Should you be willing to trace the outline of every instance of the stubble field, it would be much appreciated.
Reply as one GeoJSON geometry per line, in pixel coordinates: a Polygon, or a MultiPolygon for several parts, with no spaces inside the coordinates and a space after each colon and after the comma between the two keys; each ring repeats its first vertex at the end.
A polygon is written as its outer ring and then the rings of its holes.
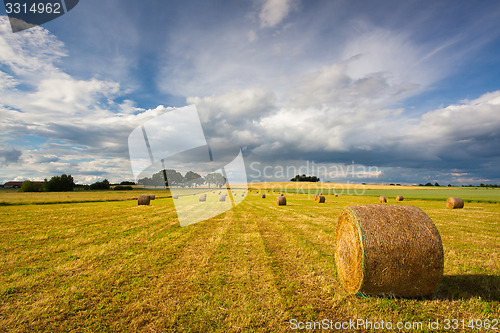
{"type": "MultiPolygon", "coordinates": [[[[446,210],[443,200],[430,197],[397,202],[389,196],[389,203],[418,206],[434,221],[442,237],[445,257],[444,277],[435,296],[423,299],[365,298],[351,295],[343,289],[336,276],[334,249],[336,220],[343,208],[353,205],[379,203],[375,196],[328,195],[324,204],[315,203],[309,194],[287,193],[287,206],[276,206],[276,193],[266,191],[268,198],[262,199],[255,188],[236,208],[206,221],[185,227],[179,227],[173,202],[166,190],[149,190],[158,197],[148,206],[138,206],[135,200],[86,202],[85,195],[74,193],[60,194],[67,203],[51,203],[46,194],[33,194],[30,201],[16,201],[9,192],[0,193],[0,280],[0,331],[25,332],[42,331],[69,332],[114,332],[118,331],[173,332],[238,332],[243,331],[272,332],[291,331],[301,322],[342,322],[360,320],[391,323],[395,332],[397,323],[415,323],[414,330],[429,331],[428,324],[439,320],[440,329],[444,331],[446,320],[458,319],[459,330],[470,330],[470,320],[475,320],[475,324],[498,321],[500,308],[500,205],[496,202],[468,202],[462,210],[446,210]]],[[[110,200],[131,199],[144,191],[138,190],[123,193],[97,192],[89,193],[89,201],[111,196],[110,200]]]]}

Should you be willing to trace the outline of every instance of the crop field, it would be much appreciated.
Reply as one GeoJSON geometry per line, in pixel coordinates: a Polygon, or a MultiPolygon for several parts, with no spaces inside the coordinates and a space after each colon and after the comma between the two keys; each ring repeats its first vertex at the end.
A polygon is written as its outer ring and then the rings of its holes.
{"type": "MultiPolygon", "coordinates": [[[[429,322],[439,321],[439,331],[445,331],[446,323],[463,331],[500,320],[500,208],[497,190],[458,189],[437,195],[410,188],[370,188],[366,190],[381,192],[362,195],[341,195],[336,198],[325,187],[326,203],[315,203],[309,194],[294,193],[287,189],[287,206],[276,206],[276,194],[256,185],[236,208],[203,222],[180,228],[170,191],[163,190],[109,191],[29,194],[0,191],[0,332],[109,332],[126,331],[161,332],[297,332],[297,323],[358,321],[391,323],[394,332],[398,322],[413,326],[399,331],[437,331],[428,327],[429,322]],[[378,203],[378,195],[384,191],[396,191],[388,196],[389,204],[418,206],[433,220],[441,235],[445,259],[444,276],[436,293],[431,297],[419,299],[401,299],[385,297],[362,297],[349,294],[338,281],[335,264],[335,234],[337,218],[343,208],[354,205],[378,203]],[[443,196],[466,196],[466,191],[476,191],[481,197],[471,197],[463,209],[451,210],[445,208],[443,196]],[[143,193],[157,194],[150,206],[138,206],[134,198],[143,193]],[[394,202],[396,192],[405,196],[404,202],[394,202]],[[266,191],[267,198],[263,200],[257,192],[266,191]]],[[[212,200],[218,194],[208,193],[208,200],[212,200]]]]}

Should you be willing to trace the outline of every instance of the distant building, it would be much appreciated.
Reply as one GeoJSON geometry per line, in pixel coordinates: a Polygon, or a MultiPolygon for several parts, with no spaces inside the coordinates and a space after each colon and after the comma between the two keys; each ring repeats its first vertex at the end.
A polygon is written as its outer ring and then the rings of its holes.
{"type": "Polygon", "coordinates": [[[23,183],[23,181],[11,181],[6,183],[2,186],[5,188],[20,188],[23,183]]]}

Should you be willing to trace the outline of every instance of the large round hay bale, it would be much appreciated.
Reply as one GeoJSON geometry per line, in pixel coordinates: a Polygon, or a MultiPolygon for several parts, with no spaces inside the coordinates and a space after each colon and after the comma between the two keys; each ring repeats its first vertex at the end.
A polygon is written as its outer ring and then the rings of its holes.
{"type": "Polygon", "coordinates": [[[138,200],[138,205],[150,205],[150,196],[148,195],[139,195],[138,200]]]}
{"type": "Polygon", "coordinates": [[[404,200],[403,196],[399,195],[396,197],[396,201],[403,201],[404,200]]]}
{"type": "Polygon", "coordinates": [[[417,297],[430,295],[435,291],[442,277],[444,265],[443,248],[439,233],[432,221],[423,211],[416,207],[399,205],[368,205],[347,207],[339,215],[336,232],[336,265],[339,278],[346,289],[353,293],[361,293],[369,295],[385,295],[397,297],[417,297]]]}
{"type": "Polygon", "coordinates": [[[178,199],[179,197],[179,195],[173,195],[172,198],[174,199],[178,199]]]}
{"type": "Polygon", "coordinates": [[[317,201],[319,203],[325,203],[326,199],[325,196],[321,195],[319,195],[317,201]]]}
{"type": "Polygon", "coordinates": [[[458,197],[451,197],[446,200],[446,207],[449,209],[462,209],[464,206],[464,200],[458,197]]]}
{"type": "Polygon", "coordinates": [[[264,192],[261,196],[261,198],[266,198],[266,194],[264,192]]]}
{"type": "Polygon", "coordinates": [[[206,200],[207,195],[205,194],[201,194],[199,197],[199,201],[201,202],[205,202],[206,200]]]}
{"type": "Polygon", "coordinates": [[[276,204],[280,206],[282,205],[286,205],[286,197],[284,196],[278,196],[276,202],[278,203],[276,204]]]}
{"type": "Polygon", "coordinates": [[[387,197],[385,196],[380,196],[379,198],[379,202],[382,203],[387,203],[387,197]]]}
{"type": "Polygon", "coordinates": [[[223,194],[219,196],[219,201],[224,202],[225,202],[226,198],[226,196],[227,195],[223,194]]]}

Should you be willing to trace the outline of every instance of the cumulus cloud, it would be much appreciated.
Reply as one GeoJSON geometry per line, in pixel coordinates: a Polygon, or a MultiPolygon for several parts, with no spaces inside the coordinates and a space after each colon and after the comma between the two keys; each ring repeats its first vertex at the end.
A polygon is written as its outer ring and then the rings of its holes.
{"type": "Polygon", "coordinates": [[[9,149],[3,148],[5,149],[0,150],[0,166],[5,167],[9,165],[14,163],[14,164],[18,162],[20,158],[22,153],[19,150],[15,149],[9,149]]]}
{"type": "Polygon", "coordinates": [[[293,0],[265,0],[262,5],[261,12],[260,10],[259,16],[261,27],[274,27],[283,21],[288,15],[295,5],[293,0]]]}

